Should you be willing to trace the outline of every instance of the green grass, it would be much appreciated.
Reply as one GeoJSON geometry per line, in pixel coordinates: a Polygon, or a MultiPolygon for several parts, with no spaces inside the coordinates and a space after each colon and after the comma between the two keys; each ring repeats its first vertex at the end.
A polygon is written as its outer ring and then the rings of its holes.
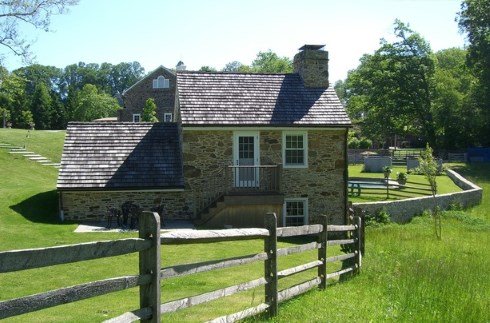
{"type": "Polygon", "coordinates": [[[60,162],[61,158],[62,149],[66,131],[57,130],[53,131],[45,131],[37,130],[29,131],[25,129],[8,129],[0,128],[0,143],[8,143],[15,146],[24,147],[29,151],[31,151],[46,157],[54,162],[60,162]]]}
{"type": "MultiPolygon", "coordinates": [[[[57,170],[33,163],[20,156],[8,154],[3,148],[0,152],[0,169],[2,169],[2,182],[0,192],[0,250],[6,250],[43,247],[91,241],[133,237],[135,233],[89,233],[79,234],[72,232],[77,226],[73,223],[60,223],[57,218],[57,194],[55,188],[57,170]]],[[[82,283],[119,276],[137,274],[138,270],[138,258],[136,254],[9,273],[0,274],[0,301],[82,283]]],[[[44,321],[56,322],[77,321],[100,321],[138,308],[138,288],[129,290],[44,310],[8,319],[7,322],[44,321]]],[[[260,277],[264,274],[261,262],[244,266],[194,275],[189,277],[172,279],[164,281],[162,291],[162,300],[167,301],[211,291],[260,277]]],[[[224,258],[259,252],[263,251],[263,242],[259,240],[227,243],[175,246],[162,246],[162,266],[224,258]]],[[[163,316],[165,320],[199,322],[244,309],[252,305],[263,302],[263,286],[255,290],[243,293],[205,305],[201,305],[172,314],[163,316]]],[[[293,255],[281,258],[279,262],[279,269],[289,268],[317,258],[315,251],[299,255],[293,255]]],[[[312,270],[295,278],[281,282],[282,289],[298,282],[316,276],[312,270]]],[[[339,249],[330,248],[331,254],[339,253],[339,249]]],[[[283,241],[280,246],[288,246],[291,242],[283,241]]],[[[329,268],[333,272],[340,266],[329,268]]]]}
{"type": "MultiPolygon", "coordinates": [[[[326,291],[313,291],[282,304],[279,309],[279,315],[272,321],[281,322],[301,322],[392,321],[487,322],[490,305],[490,255],[487,247],[490,230],[490,165],[461,166],[456,170],[485,189],[481,206],[466,210],[454,210],[443,214],[442,241],[434,239],[431,219],[422,216],[405,225],[392,224],[366,228],[366,252],[361,275],[342,283],[332,283],[326,291]]],[[[72,223],[59,223],[56,217],[57,197],[55,190],[56,170],[38,165],[0,149],[0,168],[2,172],[0,193],[0,250],[42,247],[98,240],[131,237],[132,233],[72,233],[76,226],[72,223]]],[[[0,301],[94,280],[137,273],[137,254],[4,274],[0,274],[0,301]]],[[[45,321],[54,322],[97,322],[138,308],[138,289],[132,289],[7,319],[7,322],[45,321]]],[[[163,281],[162,300],[166,301],[217,289],[260,277],[264,272],[260,263],[163,281]]],[[[174,246],[163,246],[162,266],[222,258],[262,251],[262,241],[174,246]]],[[[255,290],[163,316],[164,321],[189,322],[203,321],[244,309],[262,301],[263,287],[255,290]]],[[[315,253],[279,258],[279,267],[284,269],[316,258],[315,253]]],[[[290,280],[280,283],[282,288],[297,282],[290,280]]],[[[298,278],[311,278],[315,273],[307,272],[298,278]]],[[[261,315],[253,320],[266,321],[261,315]]],[[[338,253],[338,249],[329,248],[329,252],[338,253]]],[[[284,241],[279,245],[284,246],[291,242],[284,241]]],[[[337,269],[330,265],[329,272],[337,269]]]]}
{"type": "MultiPolygon", "coordinates": [[[[349,201],[356,202],[369,202],[389,200],[394,200],[431,195],[429,183],[426,178],[422,175],[409,174],[408,177],[407,188],[397,189],[390,189],[389,199],[386,198],[386,189],[361,189],[361,196],[352,196],[349,189],[349,201]]],[[[442,194],[461,191],[461,190],[446,174],[437,175],[438,194],[442,194]]],[[[368,178],[384,178],[383,173],[368,173],[362,171],[363,167],[362,165],[349,165],[349,178],[355,177],[368,178]]],[[[396,174],[400,172],[406,172],[406,167],[401,167],[395,166],[391,175],[389,178],[396,179],[396,174]]]]}

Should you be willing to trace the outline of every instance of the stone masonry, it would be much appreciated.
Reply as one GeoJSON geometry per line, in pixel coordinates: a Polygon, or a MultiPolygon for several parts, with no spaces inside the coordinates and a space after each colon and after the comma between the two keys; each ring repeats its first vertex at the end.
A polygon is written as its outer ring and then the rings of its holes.
{"type": "Polygon", "coordinates": [[[164,204],[164,219],[188,219],[187,204],[182,192],[136,192],[128,191],[124,192],[98,191],[87,191],[83,192],[79,191],[65,192],[61,193],[64,215],[64,219],[77,220],[99,220],[103,218],[107,215],[107,208],[114,207],[120,209],[123,203],[127,201],[132,201],[144,210],[149,210],[154,206],[160,203],[164,204]]]}
{"type": "MultiPolygon", "coordinates": [[[[314,130],[308,132],[308,168],[283,168],[281,172],[280,190],[286,198],[308,198],[309,219],[310,223],[317,222],[318,215],[327,214],[331,223],[343,223],[345,211],[345,192],[344,173],[346,165],[345,146],[345,130],[314,130]]],[[[194,205],[198,204],[198,200],[202,193],[214,189],[209,186],[213,183],[219,183],[213,185],[231,185],[231,179],[224,175],[225,168],[232,163],[233,131],[187,131],[183,131],[183,152],[186,198],[189,204],[194,200],[194,205]],[[212,180],[217,177],[220,181],[212,180]]],[[[262,165],[273,165],[282,164],[282,131],[260,131],[260,156],[262,165]]]]}
{"type": "Polygon", "coordinates": [[[118,121],[124,121],[133,122],[133,114],[142,114],[145,103],[148,98],[153,98],[157,106],[157,117],[160,121],[164,121],[164,113],[174,113],[176,85],[176,77],[173,72],[163,67],[159,67],[123,93],[124,108],[119,110],[118,121]],[[169,79],[169,88],[163,88],[153,89],[153,80],[159,76],[162,75],[167,79],[169,79]]]}
{"type": "Polygon", "coordinates": [[[303,80],[305,87],[318,88],[327,88],[329,85],[328,58],[328,52],[320,49],[324,46],[318,45],[306,45],[301,48],[299,53],[294,56],[293,64],[295,73],[299,74],[303,80]]]}

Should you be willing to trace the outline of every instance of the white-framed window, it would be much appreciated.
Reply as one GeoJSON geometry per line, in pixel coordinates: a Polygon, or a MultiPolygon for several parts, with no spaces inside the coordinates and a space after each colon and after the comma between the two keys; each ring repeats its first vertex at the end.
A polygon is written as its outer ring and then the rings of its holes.
{"type": "Polygon", "coordinates": [[[173,121],[173,117],[172,113],[164,113],[164,122],[171,122],[173,121]]]}
{"type": "Polygon", "coordinates": [[[141,122],[141,115],[139,114],[133,114],[133,122],[141,122]]]}
{"type": "Polygon", "coordinates": [[[308,198],[287,198],[284,203],[283,212],[283,220],[284,226],[299,226],[308,224],[308,198]]]}
{"type": "Polygon", "coordinates": [[[155,79],[153,79],[153,89],[158,89],[169,88],[169,79],[166,79],[162,74],[155,79]]]}
{"type": "Polygon", "coordinates": [[[307,131],[284,131],[282,136],[283,168],[304,168],[308,167],[308,148],[307,131]]]}

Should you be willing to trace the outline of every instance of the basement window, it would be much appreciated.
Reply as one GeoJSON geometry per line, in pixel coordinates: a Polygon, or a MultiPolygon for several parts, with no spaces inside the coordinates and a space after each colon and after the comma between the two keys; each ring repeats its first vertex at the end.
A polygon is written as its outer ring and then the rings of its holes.
{"type": "Polygon", "coordinates": [[[153,89],[160,89],[169,88],[169,79],[167,79],[163,76],[161,75],[154,79],[153,80],[153,89]]]}
{"type": "Polygon", "coordinates": [[[308,198],[296,198],[294,199],[285,199],[283,214],[284,214],[284,220],[283,222],[285,226],[299,226],[308,224],[308,198]]]}

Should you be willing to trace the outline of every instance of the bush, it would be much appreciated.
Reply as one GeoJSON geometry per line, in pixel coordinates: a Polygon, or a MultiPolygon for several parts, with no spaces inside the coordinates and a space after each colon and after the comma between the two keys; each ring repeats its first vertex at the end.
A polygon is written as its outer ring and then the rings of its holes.
{"type": "Polygon", "coordinates": [[[372,141],[370,139],[363,137],[362,137],[359,142],[359,148],[362,149],[367,149],[371,148],[372,145],[372,141]]]}
{"type": "Polygon", "coordinates": [[[408,177],[407,173],[403,172],[399,172],[398,174],[397,172],[397,180],[400,181],[407,181],[408,177]]]}
{"type": "Polygon", "coordinates": [[[351,138],[350,138],[348,142],[348,148],[353,149],[359,149],[360,145],[360,140],[355,137],[351,138]]]}
{"type": "Polygon", "coordinates": [[[368,214],[366,215],[365,220],[366,226],[372,225],[387,224],[391,222],[390,216],[388,212],[387,212],[385,208],[384,208],[373,214],[374,215],[368,214]]]}

